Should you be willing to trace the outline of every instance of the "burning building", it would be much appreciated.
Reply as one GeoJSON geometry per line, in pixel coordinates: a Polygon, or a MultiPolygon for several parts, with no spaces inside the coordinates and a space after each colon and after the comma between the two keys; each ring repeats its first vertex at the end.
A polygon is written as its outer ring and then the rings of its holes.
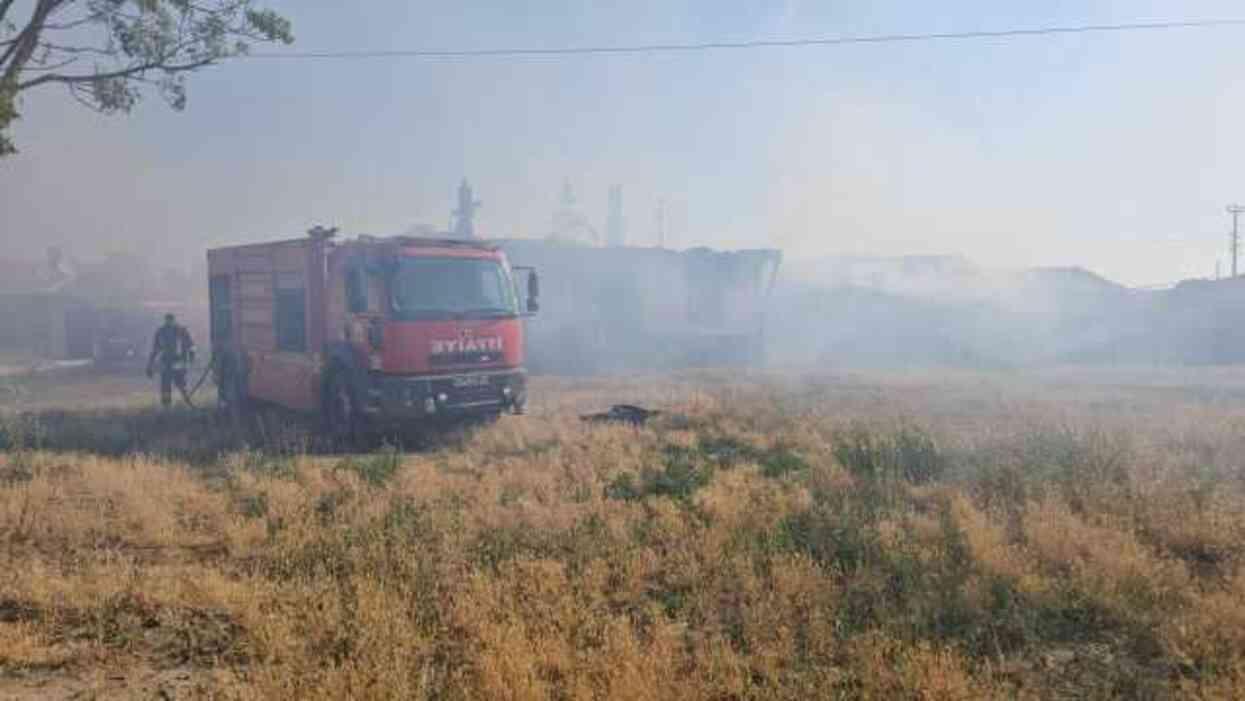
{"type": "Polygon", "coordinates": [[[618,246],[597,247],[557,241],[512,239],[497,242],[516,265],[534,266],[542,272],[542,313],[528,322],[530,361],[533,371],[563,373],[652,370],[691,367],[748,365],[759,361],[763,353],[766,306],[782,257],[780,250],[718,251],[702,248],[679,251],[666,249],[618,246]]]}

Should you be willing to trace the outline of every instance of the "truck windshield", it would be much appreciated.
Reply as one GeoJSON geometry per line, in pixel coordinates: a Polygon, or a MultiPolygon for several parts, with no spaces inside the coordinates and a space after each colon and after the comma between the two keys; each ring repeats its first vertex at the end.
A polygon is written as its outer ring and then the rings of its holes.
{"type": "Polygon", "coordinates": [[[424,258],[404,258],[400,260],[391,282],[392,313],[396,319],[415,320],[510,317],[519,313],[516,293],[509,274],[498,261],[485,259],[428,257],[424,258]]]}

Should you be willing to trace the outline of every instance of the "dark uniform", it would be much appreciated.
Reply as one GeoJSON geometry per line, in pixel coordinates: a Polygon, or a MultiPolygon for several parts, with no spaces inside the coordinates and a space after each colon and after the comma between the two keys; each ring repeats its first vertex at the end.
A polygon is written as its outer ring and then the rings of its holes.
{"type": "Polygon", "coordinates": [[[173,315],[166,315],[164,324],[155,332],[152,349],[147,368],[148,377],[153,376],[156,360],[160,362],[160,379],[161,401],[163,406],[170,407],[172,400],[172,388],[175,384],[183,396],[189,404],[186,386],[187,367],[194,358],[194,345],[189,333],[184,327],[177,324],[173,315]]]}

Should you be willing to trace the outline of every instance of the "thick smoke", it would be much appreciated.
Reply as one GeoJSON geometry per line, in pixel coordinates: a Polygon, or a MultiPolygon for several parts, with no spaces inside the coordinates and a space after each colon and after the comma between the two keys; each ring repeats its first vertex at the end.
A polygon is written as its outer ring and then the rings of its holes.
{"type": "Polygon", "coordinates": [[[1188,281],[1166,290],[1141,290],[1121,286],[1080,268],[1041,268],[1009,271],[984,269],[957,257],[910,257],[906,258],[839,258],[789,266],[770,303],[771,335],[767,340],[770,362],[794,365],[1016,367],[1058,364],[1185,364],[1237,362],[1245,356],[1245,335],[1233,322],[1244,309],[1242,280],[1188,281]]]}

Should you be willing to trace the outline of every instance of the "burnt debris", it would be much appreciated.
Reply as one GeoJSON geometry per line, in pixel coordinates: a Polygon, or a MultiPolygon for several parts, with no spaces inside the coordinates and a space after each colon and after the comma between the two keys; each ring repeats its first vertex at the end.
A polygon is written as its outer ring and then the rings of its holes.
{"type": "Polygon", "coordinates": [[[611,407],[608,411],[579,416],[582,421],[593,423],[617,422],[638,426],[642,426],[650,419],[661,414],[660,410],[650,410],[635,405],[619,404],[611,407]]]}

